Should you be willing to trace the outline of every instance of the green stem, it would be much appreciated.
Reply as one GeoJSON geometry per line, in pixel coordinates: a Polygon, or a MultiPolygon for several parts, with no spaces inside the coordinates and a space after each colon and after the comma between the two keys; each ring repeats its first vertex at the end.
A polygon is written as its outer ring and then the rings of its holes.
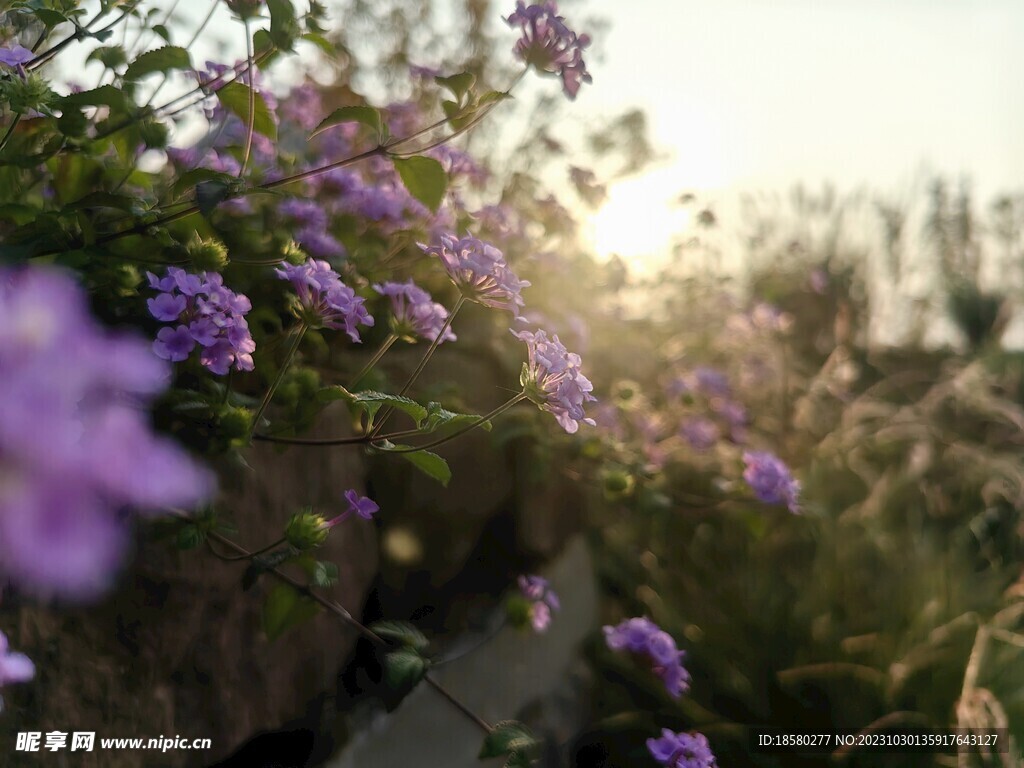
{"type": "Polygon", "coordinates": [[[445,437],[423,445],[384,451],[384,453],[409,453],[436,447],[451,441],[469,432],[503,413],[527,398],[526,392],[521,392],[500,406],[466,426],[445,437]]]}
{"type": "Polygon", "coordinates": [[[297,352],[301,342],[309,326],[304,321],[300,326],[281,366],[273,382],[266,392],[260,405],[253,418],[250,430],[250,441],[259,422],[292,362],[297,352]]]}
{"type": "Polygon", "coordinates": [[[350,385],[350,390],[354,390],[361,381],[374,367],[382,358],[399,337],[392,332],[386,339],[378,350],[357,375],[350,385]]]}
{"type": "Polygon", "coordinates": [[[21,118],[22,114],[20,112],[15,114],[9,127],[0,141],[0,151],[2,151],[6,146],[21,118]]]}
{"type": "Polygon", "coordinates": [[[248,115],[246,141],[243,157],[238,177],[242,178],[249,162],[251,154],[255,120],[255,86],[253,72],[253,62],[254,56],[252,40],[250,33],[249,20],[247,16],[243,21],[246,39],[247,63],[246,75],[248,79],[248,115]]]}
{"type": "MultiPolygon", "coordinates": [[[[444,336],[451,326],[454,319],[466,300],[465,295],[461,295],[447,317],[440,331],[435,338],[412,374],[397,396],[402,397],[406,395],[422,372],[444,336]]],[[[385,423],[390,416],[394,409],[388,407],[382,414],[379,422],[370,435],[375,438],[382,430],[385,423]]]]}
{"type": "Polygon", "coordinates": [[[257,433],[253,435],[253,439],[259,441],[291,445],[317,447],[360,444],[367,443],[374,439],[388,440],[421,434],[420,429],[410,429],[379,436],[375,439],[370,433],[352,437],[336,438],[304,438],[280,436],[257,433]]]}

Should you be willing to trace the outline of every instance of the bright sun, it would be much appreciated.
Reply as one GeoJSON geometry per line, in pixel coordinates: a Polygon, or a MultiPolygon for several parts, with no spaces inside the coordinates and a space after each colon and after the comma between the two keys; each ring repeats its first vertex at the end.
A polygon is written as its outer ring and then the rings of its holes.
{"type": "Polygon", "coordinates": [[[671,242],[688,229],[691,217],[689,209],[679,203],[679,198],[686,190],[677,167],[667,167],[614,184],[608,189],[608,198],[602,206],[587,218],[584,230],[594,253],[603,260],[616,254],[622,257],[636,269],[646,271],[663,262],[669,254],[671,242]]]}

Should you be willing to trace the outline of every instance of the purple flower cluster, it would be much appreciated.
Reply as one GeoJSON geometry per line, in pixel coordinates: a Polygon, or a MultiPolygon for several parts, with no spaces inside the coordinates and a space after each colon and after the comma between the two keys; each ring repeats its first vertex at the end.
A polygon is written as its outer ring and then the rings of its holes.
{"type": "Polygon", "coordinates": [[[393,332],[400,336],[409,337],[416,335],[432,342],[445,330],[440,342],[455,341],[456,337],[450,328],[444,327],[448,317],[448,313],[444,306],[433,301],[429,293],[415,285],[411,279],[405,283],[390,282],[372,285],[375,291],[390,298],[393,312],[393,332]]]}
{"type": "Polygon", "coordinates": [[[489,244],[469,235],[461,239],[452,234],[441,234],[439,245],[417,244],[424,252],[439,258],[454,283],[467,298],[487,306],[508,310],[518,317],[520,309],[525,303],[521,296],[521,289],[530,286],[529,282],[520,280],[511,269],[500,250],[489,244]]]}
{"type": "Polygon", "coordinates": [[[533,575],[520,575],[517,582],[522,595],[530,604],[529,620],[535,631],[540,632],[546,631],[551,621],[551,612],[560,610],[560,602],[558,596],[551,588],[547,579],[533,575]]]}
{"type": "Polygon", "coordinates": [[[760,501],[770,504],[785,503],[791,512],[796,513],[800,511],[798,500],[800,488],[799,482],[795,480],[786,464],[772,453],[759,451],[748,451],[742,456],[746,466],[743,476],[760,501]]]}
{"type": "Polygon", "coordinates": [[[539,330],[535,333],[528,331],[512,332],[514,336],[528,345],[528,362],[524,364],[521,379],[521,383],[532,402],[554,415],[565,431],[571,434],[576,432],[580,422],[595,426],[595,421],[585,416],[583,403],[597,400],[591,393],[593,385],[580,371],[581,360],[579,355],[569,352],[555,334],[549,339],[545,331],[539,330]]]}
{"type": "Polygon", "coordinates": [[[107,588],[128,543],[125,508],[157,509],[198,504],[212,495],[213,477],[193,462],[176,444],[153,433],[142,405],[169,385],[167,365],[154,356],[144,340],[111,334],[91,318],[83,290],[66,274],[38,268],[0,270],[0,366],[4,379],[0,410],[0,574],[34,592],[74,598],[91,598],[107,588]]]}
{"type": "Polygon", "coordinates": [[[720,430],[714,421],[704,416],[695,416],[685,420],[680,428],[680,434],[696,451],[706,451],[713,447],[720,438],[720,430]]]}
{"type": "Polygon", "coordinates": [[[522,0],[517,0],[516,10],[505,19],[510,27],[521,27],[522,33],[513,50],[516,57],[540,71],[555,74],[562,78],[564,92],[571,100],[576,97],[582,82],[591,83],[592,79],[582,58],[582,51],[591,43],[588,35],[578,35],[567,27],[563,17],[559,16],[555,0],[547,0],[527,7],[522,0]]]}
{"type": "Polygon", "coordinates": [[[150,287],[161,293],[147,302],[150,313],[158,320],[177,324],[160,330],[152,348],[160,358],[174,362],[186,360],[196,346],[200,346],[200,363],[216,375],[226,375],[232,366],[237,370],[253,371],[252,352],[256,349],[245,316],[251,309],[251,303],[245,295],[235,293],[224,286],[222,277],[216,272],[191,274],[179,268],[169,267],[163,279],[147,272],[150,287]]]}
{"type": "Polygon", "coordinates": [[[358,296],[352,288],[344,284],[328,263],[310,258],[306,263],[299,265],[285,264],[274,272],[282,279],[289,280],[295,289],[297,297],[296,316],[313,328],[324,327],[334,329],[343,329],[354,342],[361,342],[357,325],[374,326],[374,320],[365,309],[363,298],[358,296]]]}
{"type": "Polygon", "coordinates": [[[646,657],[651,663],[653,672],[664,682],[666,689],[671,696],[677,698],[689,688],[690,675],[681,664],[685,652],[679,651],[673,638],[645,616],[626,620],[615,626],[605,626],[603,630],[607,646],[614,651],[624,650],[637,655],[646,657]]]}
{"type": "Polygon", "coordinates": [[[379,505],[367,497],[361,496],[355,489],[350,489],[344,492],[344,498],[349,506],[340,514],[323,524],[323,529],[329,529],[343,522],[353,515],[357,516],[365,520],[371,520],[379,510],[379,505]]]}
{"type": "Polygon", "coordinates": [[[35,669],[33,662],[24,654],[15,652],[9,650],[8,640],[4,633],[0,631],[0,687],[13,683],[27,682],[34,677],[35,669]]]}
{"type": "Polygon", "coordinates": [[[658,763],[666,768],[716,768],[716,761],[705,736],[698,733],[676,733],[668,729],[663,729],[661,738],[647,740],[647,746],[651,755],[658,763]]]}

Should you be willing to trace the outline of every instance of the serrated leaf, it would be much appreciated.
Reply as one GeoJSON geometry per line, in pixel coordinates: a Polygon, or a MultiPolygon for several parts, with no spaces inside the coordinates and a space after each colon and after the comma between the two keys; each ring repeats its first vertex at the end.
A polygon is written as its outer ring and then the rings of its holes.
{"type": "MultiPolygon", "coordinates": [[[[244,125],[248,126],[249,116],[249,101],[251,89],[245,84],[236,80],[225,85],[216,92],[217,97],[225,108],[240,118],[244,125]]],[[[272,114],[260,94],[256,92],[251,92],[254,99],[254,131],[275,141],[277,140],[277,127],[272,114]]]]}
{"type": "Polygon", "coordinates": [[[378,142],[383,141],[385,133],[383,120],[379,111],[373,107],[365,106],[348,106],[337,109],[333,112],[318,125],[309,138],[311,139],[324,131],[341,124],[354,122],[359,123],[371,129],[374,133],[378,142]]]}
{"type": "Polygon", "coordinates": [[[409,398],[370,390],[353,393],[340,386],[333,386],[322,389],[317,393],[317,397],[320,401],[325,403],[340,399],[346,400],[365,411],[371,424],[376,414],[380,408],[386,406],[400,410],[409,415],[415,423],[419,424],[427,415],[427,410],[424,406],[409,398]]]}
{"type": "Polygon", "coordinates": [[[263,609],[263,628],[269,640],[273,641],[286,631],[311,618],[317,613],[319,606],[307,596],[301,594],[288,584],[277,584],[269,593],[263,609]]]}
{"type": "Polygon", "coordinates": [[[442,165],[435,159],[422,156],[416,156],[405,158],[393,158],[394,165],[400,176],[406,188],[412,196],[436,213],[444,198],[448,184],[448,177],[442,165]]]}
{"type": "Polygon", "coordinates": [[[409,648],[403,648],[385,654],[383,666],[385,683],[392,689],[401,690],[413,687],[423,679],[427,669],[426,660],[415,651],[409,648]]]}
{"type": "MultiPolygon", "coordinates": [[[[507,755],[511,756],[525,754],[536,746],[538,742],[524,725],[517,721],[503,721],[494,725],[492,730],[485,738],[478,758],[482,760],[507,755]]],[[[508,764],[516,765],[510,761],[508,764]]],[[[529,765],[528,761],[525,765],[529,765]]]]}
{"type": "Polygon", "coordinates": [[[424,651],[430,643],[427,637],[416,627],[408,622],[388,620],[374,623],[370,627],[376,634],[395,645],[411,648],[419,652],[424,651]]]}
{"type": "MultiPolygon", "coordinates": [[[[424,432],[432,432],[445,427],[457,428],[469,425],[479,420],[480,416],[473,414],[452,413],[436,402],[429,402],[427,408],[427,417],[417,426],[424,432]]],[[[478,428],[490,431],[493,426],[489,420],[478,425],[478,428]]]]}
{"type": "Polygon", "coordinates": [[[160,48],[145,52],[135,59],[127,68],[124,74],[124,79],[130,81],[138,80],[147,75],[159,72],[166,73],[172,70],[186,70],[192,68],[190,56],[187,50],[181,47],[168,45],[160,48]]]}
{"type": "Polygon", "coordinates": [[[475,75],[469,72],[464,72],[445,77],[441,76],[434,77],[435,82],[448,90],[461,102],[470,89],[475,83],[475,75]]]}
{"type": "Polygon", "coordinates": [[[117,109],[126,109],[130,103],[122,90],[110,84],[64,96],[58,100],[57,105],[61,108],[79,106],[107,106],[117,109]]]}

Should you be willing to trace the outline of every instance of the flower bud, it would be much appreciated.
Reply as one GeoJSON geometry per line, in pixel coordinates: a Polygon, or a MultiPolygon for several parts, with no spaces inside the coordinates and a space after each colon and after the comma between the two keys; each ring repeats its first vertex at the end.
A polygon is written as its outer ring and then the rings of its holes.
{"type": "Polygon", "coordinates": [[[229,439],[234,439],[246,437],[251,427],[253,414],[250,409],[230,406],[224,406],[219,415],[219,425],[221,433],[229,439]]]}
{"type": "Polygon", "coordinates": [[[222,242],[214,238],[204,240],[197,235],[187,244],[186,249],[191,261],[197,271],[210,271],[219,272],[228,264],[227,248],[222,242]]]}
{"type": "Polygon", "coordinates": [[[302,551],[312,549],[321,545],[327,540],[328,530],[325,526],[326,521],[323,517],[307,511],[293,516],[286,527],[285,536],[288,543],[296,549],[302,551]]]}

